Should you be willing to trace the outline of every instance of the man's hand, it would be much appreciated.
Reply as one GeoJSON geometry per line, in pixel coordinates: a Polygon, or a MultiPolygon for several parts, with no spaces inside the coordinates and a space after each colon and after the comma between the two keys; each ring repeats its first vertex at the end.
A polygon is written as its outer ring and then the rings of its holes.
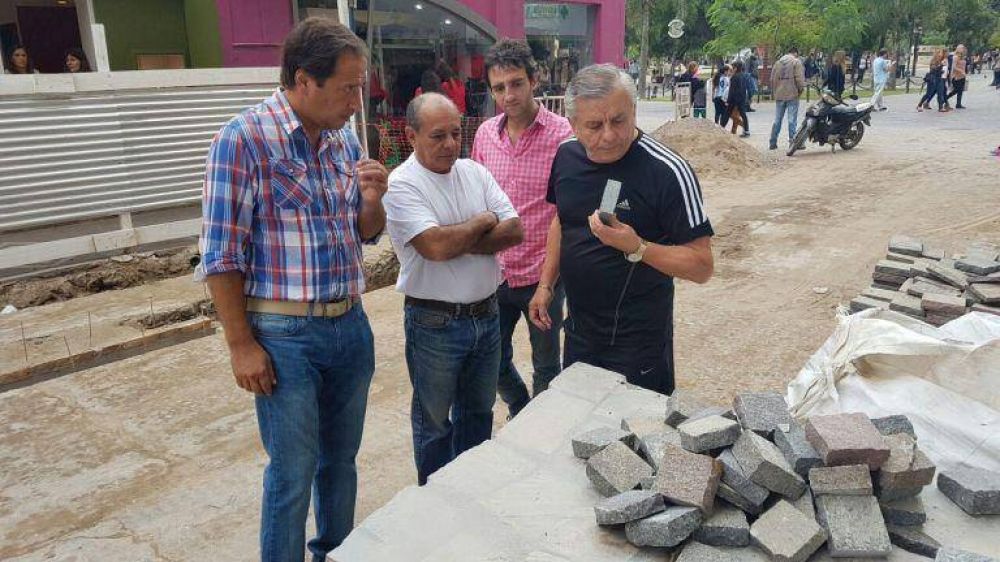
{"type": "Polygon", "coordinates": [[[636,251],[639,247],[641,239],[630,225],[620,222],[613,214],[611,225],[606,225],[600,220],[599,211],[595,211],[589,218],[589,224],[592,232],[604,245],[612,247],[624,253],[631,253],[636,251]]]}
{"type": "Polygon", "coordinates": [[[388,187],[388,173],[385,167],[379,162],[375,160],[367,159],[358,162],[356,170],[359,177],[359,185],[361,196],[369,201],[380,201],[387,191],[388,187]]]}
{"type": "Polygon", "coordinates": [[[256,394],[271,395],[273,388],[277,383],[273,368],[269,357],[262,347],[255,341],[252,340],[246,343],[230,347],[231,364],[238,387],[256,394]]]}
{"type": "Polygon", "coordinates": [[[553,298],[553,292],[552,288],[546,285],[539,284],[532,298],[529,303],[529,318],[532,323],[541,330],[548,331],[552,326],[552,322],[548,312],[549,307],[553,298]]]}

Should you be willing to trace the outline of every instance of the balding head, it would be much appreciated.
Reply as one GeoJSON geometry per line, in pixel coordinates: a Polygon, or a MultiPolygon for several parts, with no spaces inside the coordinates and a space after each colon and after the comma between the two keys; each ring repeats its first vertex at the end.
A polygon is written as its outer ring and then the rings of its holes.
{"type": "Polygon", "coordinates": [[[449,172],[460,154],[461,146],[461,115],[455,104],[446,96],[436,93],[427,93],[416,97],[408,105],[406,135],[414,149],[414,153],[419,163],[432,172],[444,174],[449,172]]]}
{"type": "Polygon", "coordinates": [[[430,111],[451,109],[457,117],[461,117],[459,110],[452,100],[446,96],[435,92],[431,92],[422,94],[412,99],[409,103],[406,110],[406,117],[407,125],[416,131],[420,130],[422,115],[425,112],[430,111]]]}

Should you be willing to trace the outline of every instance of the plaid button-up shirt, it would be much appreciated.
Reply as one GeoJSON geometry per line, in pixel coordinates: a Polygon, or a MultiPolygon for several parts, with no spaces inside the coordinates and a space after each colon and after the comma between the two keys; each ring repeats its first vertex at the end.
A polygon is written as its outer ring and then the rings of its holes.
{"type": "Polygon", "coordinates": [[[364,290],[363,258],[358,223],[361,200],[354,169],[361,155],[361,147],[351,128],[323,131],[318,150],[314,150],[282,90],[232,119],[216,136],[209,150],[204,185],[200,275],[210,275],[236,271],[244,273],[244,291],[247,296],[263,299],[305,302],[325,302],[361,294],[364,290]]]}
{"type": "Polygon", "coordinates": [[[471,156],[487,168],[510,199],[521,219],[524,233],[523,242],[500,253],[499,257],[507,283],[512,288],[533,285],[539,281],[545,254],[547,232],[556,212],[556,207],[546,201],[551,166],[560,142],[573,135],[568,120],[540,106],[535,120],[521,135],[516,144],[512,144],[506,132],[506,114],[501,114],[484,122],[477,130],[471,156]]]}

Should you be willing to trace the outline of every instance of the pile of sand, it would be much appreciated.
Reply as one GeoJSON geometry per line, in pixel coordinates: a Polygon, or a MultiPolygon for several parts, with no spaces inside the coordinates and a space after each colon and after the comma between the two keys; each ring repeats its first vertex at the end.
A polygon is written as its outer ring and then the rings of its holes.
{"type": "Polygon", "coordinates": [[[705,119],[690,119],[668,122],[651,134],[656,139],[681,155],[692,165],[700,178],[741,178],[774,167],[776,163],[776,158],[762,153],[750,145],[705,119]]]}

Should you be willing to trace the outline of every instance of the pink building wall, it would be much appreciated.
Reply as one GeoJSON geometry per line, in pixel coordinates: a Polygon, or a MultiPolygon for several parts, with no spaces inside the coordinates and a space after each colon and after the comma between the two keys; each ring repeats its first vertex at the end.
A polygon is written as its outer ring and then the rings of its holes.
{"type": "MultiPolygon", "coordinates": [[[[274,66],[279,64],[281,42],[293,24],[292,0],[217,0],[220,24],[220,35],[223,52],[223,63],[225,67],[274,66]]],[[[563,0],[561,2],[596,6],[597,12],[595,25],[594,50],[595,63],[609,62],[621,66],[624,62],[625,20],[625,0],[563,0]]],[[[524,38],[524,0],[457,0],[495,25],[500,36],[524,38]]]]}

